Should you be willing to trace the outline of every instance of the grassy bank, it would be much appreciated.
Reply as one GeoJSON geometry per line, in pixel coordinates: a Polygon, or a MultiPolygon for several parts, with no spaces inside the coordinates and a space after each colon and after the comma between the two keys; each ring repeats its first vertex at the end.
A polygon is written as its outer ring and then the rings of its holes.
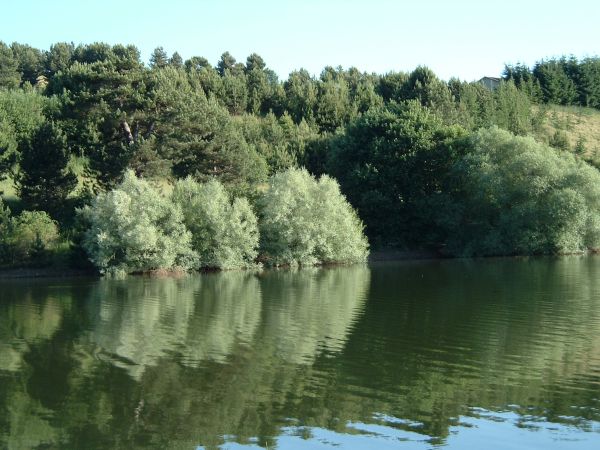
{"type": "Polygon", "coordinates": [[[577,153],[582,157],[598,166],[600,162],[600,111],[592,108],[577,107],[571,106],[544,105],[534,107],[537,113],[541,113],[543,117],[541,125],[535,136],[537,140],[546,143],[552,143],[557,137],[565,137],[566,149],[577,153]]]}

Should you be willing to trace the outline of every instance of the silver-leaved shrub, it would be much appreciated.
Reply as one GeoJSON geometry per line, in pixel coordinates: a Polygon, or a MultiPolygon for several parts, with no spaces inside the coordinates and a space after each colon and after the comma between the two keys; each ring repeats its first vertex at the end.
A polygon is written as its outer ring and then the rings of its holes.
{"type": "Polygon", "coordinates": [[[199,267],[204,268],[232,269],[252,267],[256,258],[259,238],[257,219],[248,201],[244,198],[238,198],[232,199],[222,184],[215,179],[202,184],[188,177],[176,182],[172,197],[174,203],[180,207],[183,212],[185,225],[192,234],[192,249],[199,254],[199,267]]]}
{"type": "Polygon", "coordinates": [[[366,261],[368,255],[368,242],[363,232],[364,227],[354,210],[341,193],[337,181],[325,175],[318,180],[312,176],[304,169],[289,169],[274,175],[270,178],[268,189],[259,200],[260,215],[261,249],[262,258],[268,265],[306,265],[336,263],[350,263],[366,261]]]}
{"type": "Polygon", "coordinates": [[[83,240],[83,246],[92,261],[102,273],[128,273],[160,269],[189,269],[197,265],[197,255],[191,248],[191,234],[184,225],[184,217],[179,205],[174,203],[168,198],[163,196],[146,181],[137,178],[133,172],[129,171],[125,175],[123,182],[112,191],[99,194],[90,205],[79,211],[89,225],[83,240]]]}

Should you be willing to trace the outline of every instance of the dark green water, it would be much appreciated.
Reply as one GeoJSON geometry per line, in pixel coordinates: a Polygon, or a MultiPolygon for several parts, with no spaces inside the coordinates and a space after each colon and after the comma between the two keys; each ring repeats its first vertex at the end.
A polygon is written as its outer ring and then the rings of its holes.
{"type": "Polygon", "coordinates": [[[177,279],[132,278],[125,280],[0,281],[0,448],[17,449],[257,448],[458,449],[600,449],[600,257],[545,259],[406,262],[317,270],[210,274],[177,279]]]}

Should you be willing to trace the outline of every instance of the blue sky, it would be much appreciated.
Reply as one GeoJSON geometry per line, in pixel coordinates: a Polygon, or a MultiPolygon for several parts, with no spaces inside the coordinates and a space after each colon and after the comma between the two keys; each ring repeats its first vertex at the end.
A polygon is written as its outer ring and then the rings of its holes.
{"type": "Polygon", "coordinates": [[[547,0],[462,1],[322,0],[285,1],[261,0],[197,0],[142,1],[134,0],[105,0],[101,1],[67,0],[17,2],[6,0],[0,8],[0,40],[9,43],[15,41],[46,49],[54,42],[90,43],[96,41],[137,45],[145,62],[154,48],[161,45],[170,53],[177,49],[184,59],[194,55],[203,56],[214,64],[226,49],[243,62],[250,53],[256,52],[284,79],[291,70],[303,67],[318,75],[325,65],[353,67],[370,72],[407,71],[426,64],[445,80],[454,75],[470,81],[485,75],[498,76],[506,63],[524,62],[530,64],[541,58],[571,53],[579,57],[600,55],[600,1],[582,0],[561,1],[547,0]]]}

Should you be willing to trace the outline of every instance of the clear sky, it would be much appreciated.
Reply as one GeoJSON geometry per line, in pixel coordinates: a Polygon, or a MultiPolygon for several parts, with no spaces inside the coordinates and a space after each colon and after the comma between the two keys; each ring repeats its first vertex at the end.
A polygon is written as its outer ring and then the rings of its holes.
{"type": "Polygon", "coordinates": [[[53,42],[89,43],[99,41],[136,45],[141,50],[143,61],[147,61],[152,50],[160,44],[168,52],[178,51],[184,59],[194,55],[203,56],[214,64],[226,49],[242,63],[250,53],[256,52],[284,79],[291,70],[303,67],[318,75],[325,65],[353,67],[369,72],[408,71],[425,64],[446,80],[454,75],[469,81],[484,76],[499,76],[505,63],[525,62],[529,65],[542,58],[566,54],[582,57],[600,55],[600,0],[541,1],[537,0],[474,1],[470,0],[344,0],[196,0],[139,1],[135,0],[31,0],[27,1],[5,0],[0,5],[0,40],[9,43],[16,41],[47,50],[53,42]]]}

